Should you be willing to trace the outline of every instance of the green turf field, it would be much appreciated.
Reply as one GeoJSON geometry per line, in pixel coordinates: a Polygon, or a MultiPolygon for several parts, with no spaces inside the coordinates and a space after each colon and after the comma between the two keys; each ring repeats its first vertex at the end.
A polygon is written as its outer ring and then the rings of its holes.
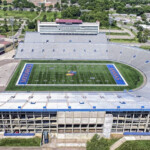
{"type": "Polygon", "coordinates": [[[58,64],[54,63],[50,63],[44,64],[46,63],[42,63],[40,64],[34,64],[32,71],[29,78],[28,84],[34,84],[38,85],[49,84],[73,84],[71,85],[78,84],[98,84],[96,85],[101,84],[99,85],[106,84],[113,84],[115,85],[116,83],[113,78],[106,65],[107,64],[94,64],[96,63],[87,64],[83,63],[79,64],[72,63],[68,64],[64,63],[58,64]],[[68,72],[75,72],[75,74],[72,74],[68,72]]]}
{"type": "Polygon", "coordinates": [[[107,61],[29,61],[23,60],[25,61],[21,61],[18,67],[11,80],[6,89],[8,91],[120,91],[134,89],[142,85],[143,81],[143,75],[137,70],[127,65],[115,62],[107,61]],[[23,68],[24,68],[25,63],[33,63],[34,65],[28,81],[29,86],[20,86],[16,85],[23,68]],[[112,76],[107,68],[106,64],[114,64],[117,68],[128,84],[128,86],[116,86],[116,84],[112,76]],[[67,76],[68,71],[77,71],[76,75],[72,76],[67,76]],[[37,63],[39,64],[34,64],[37,63]],[[68,86],[63,86],[66,85],[68,86]]]}

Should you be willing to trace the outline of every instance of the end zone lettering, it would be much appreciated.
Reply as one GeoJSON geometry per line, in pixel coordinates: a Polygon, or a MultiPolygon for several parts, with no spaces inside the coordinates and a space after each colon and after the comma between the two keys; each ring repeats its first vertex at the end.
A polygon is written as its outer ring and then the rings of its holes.
{"type": "Polygon", "coordinates": [[[18,84],[27,84],[28,82],[29,77],[33,67],[33,64],[26,64],[25,68],[24,69],[18,84]]]}

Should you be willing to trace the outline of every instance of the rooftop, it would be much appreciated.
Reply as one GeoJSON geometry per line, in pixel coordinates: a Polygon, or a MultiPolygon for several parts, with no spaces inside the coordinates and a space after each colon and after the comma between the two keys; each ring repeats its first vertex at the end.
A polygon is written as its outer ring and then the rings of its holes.
{"type": "Polygon", "coordinates": [[[68,24],[82,24],[82,20],[74,19],[56,19],[56,23],[61,23],[66,24],[70,23],[68,24]]]}
{"type": "Polygon", "coordinates": [[[19,93],[1,93],[0,96],[0,111],[146,111],[150,110],[150,101],[142,97],[132,95],[132,92],[128,93],[127,92],[113,93],[89,92],[48,92],[38,93],[23,92],[19,93]]]}

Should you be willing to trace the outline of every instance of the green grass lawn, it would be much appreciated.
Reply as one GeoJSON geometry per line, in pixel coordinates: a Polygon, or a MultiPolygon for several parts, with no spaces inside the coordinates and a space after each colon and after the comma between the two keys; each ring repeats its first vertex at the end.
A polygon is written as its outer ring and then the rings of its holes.
{"type": "Polygon", "coordinates": [[[32,20],[33,19],[38,15],[37,12],[33,12],[21,11],[6,11],[0,10],[0,18],[8,18],[13,17],[17,19],[27,19],[32,20]]]}
{"type": "MultiPolygon", "coordinates": [[[[31,22],[37,15],[38,17],[38,13],[40,12],[21,11],[11,11],[7,10],[7,11],[0,10],[0,18],[8,18],[13,17],[17,19],[29,19],[31,22]]],[[[47,17],[47,21],[50,22],[52,20],[56,21],[54,20],[54,14],[56,12],[42,12],[41,14],[37,19],[37,20],[41,20],[42,21],[43,16],[46,15],[47,17]]],[[[57,14],[56,18],[61,18],[61,12],[57,12],[57,14]]]]}
{"type": "Polygon", "coordinates": [[[46,64],[42,63],[44,64],[34,64],[31,74],[29,78],[28,84],[116,84],[116,83],[108,69],[106,65],[107,64],[93,64],[95,63],[88,64],[82,63],[77,65],[76,63],[69,64],[64,63],[58,64],[51,64],[53,63],[46,64]],[[76,73],[73,75],[68,73],[71,72],[71,71],[76,73]]]}
{"type": "Polygon", "coordinates": [[[0,140],[0,146],[40,146],[40,141],[42,140],[38,137],[34,137],[36,138],[23,139],[17,138],[5,138],[0,140]]]}
{"type": "Polygon", "coordinates": [[[150,141],[146,140],[141,141],[143,140],[139,141],[128,141],[123,144],[118,148],[115,150],[150,150],[150,141]]]}
{"type": "MultiPolygon", "coordinates": [[[[124,64],[116,63],[117,62],[103,61],[21,61],[21,62],[13,76],[9,84],[6,89],[8,91],[122,91],[125,89],[127,90],[136,88],[140,86],[143,82],[143,77],[140,72],[133,68],[124,64]],[[66,87],[62,86],[16,86],[16,83],[20,74],[25,63],[37,63],[67,63],[65,64],[73,63],[84,63],[87,69],[79,68],[80,72],[82,70],[88,72],[92,70],[87,66],[86,65],[86,63],[106,63],[110,64],[111,63],[115,64],[118,69],[122,75],[125,79],[128,84],[128,86],[64,86],[66,87]]],[[[62,75],[63,73],[63,78],[69,78],[66,76],[66,72],[70,70],[70,68],[66,68],[61,75],[61,77],[59,77],[58,73],[55,72],[53,75],[54,81],[57,77],[58,79],[58,84],[61,80],[62,83],[62,75]]],[[[43,82],[44,77],[39,77],[39,72],[36,76],[32,75],[34,77],[28,81],[31,83],[36,80],[35,79],[39,78],[40,82],[43,82]]],[[[88,82],[85,80],[88,76],[87,74],[84,80],[84,77],[81,78],[79,74],[78,79],[76,77],[76,82],[81,79],[82,80],[88,82]]],[[[109,72],[104,73],[103,71],[100,72],[103,72],[103,77],[105,73],[105,78],[112,78],[112,77],[107,74],[109,72]]],[[[94,70],[93,76],[96,72],[98,75],[98,71],[94,70]]],[[[74,67],[76,66],[72,67],[73,71],[76,71],[74,67]]],[[[102,79],[100,80],[104,82],[105,79],[102,79]]],[[[59,67],[57,70],[61,70],[59,67]]],[[[48,77],[49,79],[52,77],[48,77]]],[[[49,81],[46,82],[50,82],[50,79],[49,81]]],[[[36,69],[35,72],[36,74],[36,69]]],[[[50,69],[49,72],[51,71],[50,69]]]]}
{"type": "Polygon", "coordinates": [[[114,144],[117,140],[120,140],[117,138],[113,138],[109,139],[101,138],[99,135],[95,134],[92,138],[91,140],[87,141],[86,146],[86,150],[110,150],[110,146],[114,144]]]}
{"type": "MultiPolygon", "coordinates": [[[[113,26],[112,25],[110,29],[113,30],[122,30],[120,27],[116,26],[115,27],[113,26]]],[[[109,26],[106,27],[102,26],[101,25],[101,29],[109,29],[109,26]]]]}
{"type": "MultiPolygon", "coordinates": [[[[46,18],[48,22],[54,21],[55,23],[55,19],[54,14],[56,12],[42,12],[41,15],[36,19],[42,21],[43,16],[46,15],[46,18]]],[[[61,12],[57,12],[57,14],[56,18],[61,18],[61,12]]]]}
{"type": "Polygon", "coordinates": [[[141,46],[140,48],[147,50],[150,50],[150,46],[141,46]]]}
{"type": "Polygon", "coordinates": [[[130,34],[125,32],[121,33],[116,33],[118,32],[114,33],[116,32],[110,32],[110,34],[107,32],[106,35],[116,35],[126,36],[130,36],[130,34]]]}
{"type": "Polygon", "coordinates": [[[122,43],[139,43],[137,38],[133,39],[110,39],[111,42],[122,43]]]}

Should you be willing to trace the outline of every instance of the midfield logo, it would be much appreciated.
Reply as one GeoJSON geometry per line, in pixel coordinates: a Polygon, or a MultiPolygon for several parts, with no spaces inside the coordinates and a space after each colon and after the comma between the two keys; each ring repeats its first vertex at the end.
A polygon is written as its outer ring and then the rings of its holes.
{"type": "Polygon", "coordinates": [[[65,75],[69,76],[73,76],[76,75],[77,72],[75,71],[67,71],[69,72],[65,75]]]}

